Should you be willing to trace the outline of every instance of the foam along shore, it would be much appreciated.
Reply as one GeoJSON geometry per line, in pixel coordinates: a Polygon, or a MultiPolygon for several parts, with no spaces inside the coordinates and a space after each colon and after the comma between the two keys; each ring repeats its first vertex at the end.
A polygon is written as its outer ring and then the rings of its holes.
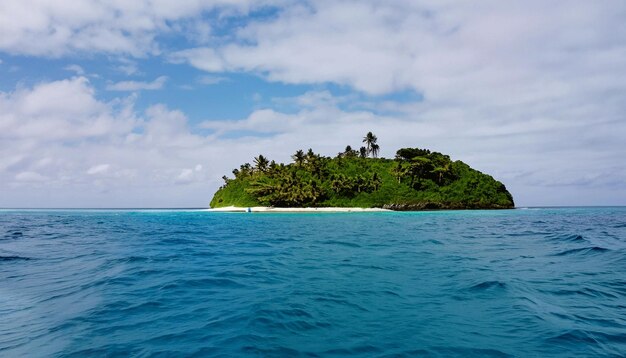
{"type": "Polygon", "coordinates": [[[282,207],[265,207],[261,206],[255,207],[244,207],[229,206],[225,207],[207,209],[212,212],[301,212],[305,213],[310,212],[375,212],[392,211],[387,209],[377,208],[342,207],[321,207],[317,208],[313,207],[302,208],[282,207]]]}

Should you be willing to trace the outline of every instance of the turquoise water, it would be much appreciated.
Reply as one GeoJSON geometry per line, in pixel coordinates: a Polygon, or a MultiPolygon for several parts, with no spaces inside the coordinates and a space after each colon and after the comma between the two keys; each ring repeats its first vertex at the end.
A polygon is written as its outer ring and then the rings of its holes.
{"type": "Polygon", "coordinates": [[[553,357],[624,356],[626,352],[626,208],[564,208],[552,209],[402,213],[281,214],[214,213],[199,211],[0,211],[0,357],[169,356],[316,356],[399,357],[406,356],[553,357]]]}

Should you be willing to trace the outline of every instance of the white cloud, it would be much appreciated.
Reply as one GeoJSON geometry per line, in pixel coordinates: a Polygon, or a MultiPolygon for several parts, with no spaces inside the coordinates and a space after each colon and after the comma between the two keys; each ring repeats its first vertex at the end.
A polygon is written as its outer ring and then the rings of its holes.
{"type": "Polygon", "coordinates": [[[209,72],[221,72],[226,70],[226,63],[213,48],[193,48],[172,53],[169,57],[169,60],[173,63],[182,63],[186,62],[199,69],[209,72]]]}
{"type": "Polygon", "coordinates": [[[197,18],[202,14],[211,10],[219,9],[224,16],[246,13],[253,6],[262,6],[268,2],[254,2],[247,0],[200,0],[175,2],[164,0],[112,1],[85,0],[79,1],[22,0],[0,2],[0,49],[13,54],[19,54],[45,56],[59,56],[74,52],[98,52],[129,55],[139,57],[160,52],[159,44],[154,40],[157,35],[175,30],[180,22],[197,18]]]}
{"type": "Polygon", "coordinates": [[[462,3],[399,1],[395,2],[365,1],[312,1],[308,6],[291,6],[284,10],[277,19],[267,22],[253,22],[238,33],[243,43],[230,43],[218,48],[201,47],[180,51],[169,56],[176,62],[186,61],[198,68],[210,72],[233,71],[250,71],[262,74],[271,80],[293,83],[316,83],[331,82],[349,85],[359,90],[374,94],[406,89],[415,90],[434,100],[483,100],[492,98],[494,93],[505,95],[501,90],[514,91],[518,101],[560,95],[572,87],[572,82],[598,79],[602,74],[599,61],[588,61],[600,57],[607,72],[620,65],[620,58],[625,55],[624,40],[626,33],[618,8],[625,9],[621,1],[602,4],[583,1],[546,3],[542,1],[462,3]],[[574,78],[567,76],[575,73],[589,78],[574,78]],[[539,72],[548,77],[536,77],[539,72]]]}
{"type": "Polygon", "coordinates": [[[194,171],[191,169],[183,169],[180,174],[176,177],[175,182],[175,183],[180,184],[184,184],[192,182],[193,180],[194,171]]]}
{"type": "Polygon", "coordinates": [[[48,178],[36,172],[28,171],[26,172],[21,172],[15,176],[15,180],[19,182],[43,182],[47,180],[48,180],[48,178]]]}
{"type": "Polygon", "coordinates": [[[66,66],[64,69],[68,71],[74,72],[76,75],[81,76],[85,74],[85,73],[84,69],[80,66],[76,64],[73,64],[66,66]]]}
{"type": "Polygon", "coordinates": [[[203,75],[205,76],[200,76],[197,80],[198,83],[205,85],[213,85],[221,83],[229,80],[227,77],[219,76],[203,75]]]}
{"type": "Polygon", "coordinates": [[[122,58],[118,60],[122,63],[114,68],[118,71],[128,76],[135,75],[139,74],[139,68],[137,62],[135,61],[124,58],[122,58]]]}
{"type": "Polygon", "coordinates": [[[87,170],[87,174],[92,175],[99,174],[103,174],[109,171],[110,167],[110,164],[99,164],[101,165],[96,165],[91,167],[87,170]]]}
{"type": "Polygon", "coordinates": [[[162,89],[167,80],[167,76],[160,76],[151,82],[131,81],[123,81],[112,84],[107,85],[106,89],[110,91],[128,91],[151,90],[157,90],[162,89]]]}
{"type": "Polygon", "coordinates": [[[88,137],[95,137],[106,136],[126,131],[133,126],[134,117],[123,107],[123,103],[119,103],[122,107],[118,108],[119,112],[115,113],[110,104],[102,103],[94,98],[94,91],[85,77],[76,77],[71,79],[39,84],[30,89],[20,88],[11,93],[0,93],[0,137],[4,140],[15,139],[45,141],[65,141],[88,137]]]}

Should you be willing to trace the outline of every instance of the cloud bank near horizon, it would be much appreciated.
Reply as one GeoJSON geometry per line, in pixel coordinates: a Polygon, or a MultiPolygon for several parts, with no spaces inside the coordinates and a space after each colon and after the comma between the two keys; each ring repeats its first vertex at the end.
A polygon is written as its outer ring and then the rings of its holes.
{"type": "MultiPolygon", "coordinates": [[[[323,1],[306,2],[188,1],[173,9],[167,2],[110,3],[83,1],[69,12],[64,1],[38,1],[0,4],[0,70],[25,58],[67,62],[62,65],[75,76],[32,83],[6,83],[0,94],[0,206],[205,207],[224,174],[260,153],[284,162],[303,145],[332,156],[348,144],[358,145],[363,134],[371,130],[379,136],[383,155],[391,158],[398,147],[419,146],[441,151],[495,176],[509,186],[519,205],[626,205],[626,173],[624,136],[626,132],[626,27],[623,23],[626,7],[622,2],[494,2],[323,1]],[[167,103],[183,70],[197,78],[194,82],[225,90],[240,83],[266,97],[264,89],[283,84],[299,89],[270,97],[265,103],[252,105],[245,116],[215,119],[208,107],[204,118],[190,118],[191,109],[167,103]],[[87,71],[81,60],[86,56],[101,58],[107,66],[119,68],[124,77],[114,79],[87,71]],[[151,101],[145,91],[165,93],[151,101]],[[237,73],[257,80],[230,78],[237,73]],[[142,77],[141,71],[158,74],[142,77]]],[[[191,92],[196,88],[186,83],[179,87],[191,92]]]]}

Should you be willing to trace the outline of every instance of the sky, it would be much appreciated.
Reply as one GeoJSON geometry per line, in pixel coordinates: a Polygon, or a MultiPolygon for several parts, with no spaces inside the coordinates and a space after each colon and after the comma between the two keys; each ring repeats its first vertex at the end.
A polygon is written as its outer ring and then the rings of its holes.
{"type": "Polygon", "coordinates": [[[294,1],[272,0],[109,0],[0,0],[0,207],[85,207],[92,208],[207,207],[214,191],[223,184],[222,177],[259,154],[285,163],[297,149],[310,149],[331,157],[350,145],[358,148],[368,130],[377,134],[382,156],[392,158],[399,147],[420,147],[442,152],[504,182],[519,206],[626,205],[626,1],[564,1],[330,0],[294,1]]]}

